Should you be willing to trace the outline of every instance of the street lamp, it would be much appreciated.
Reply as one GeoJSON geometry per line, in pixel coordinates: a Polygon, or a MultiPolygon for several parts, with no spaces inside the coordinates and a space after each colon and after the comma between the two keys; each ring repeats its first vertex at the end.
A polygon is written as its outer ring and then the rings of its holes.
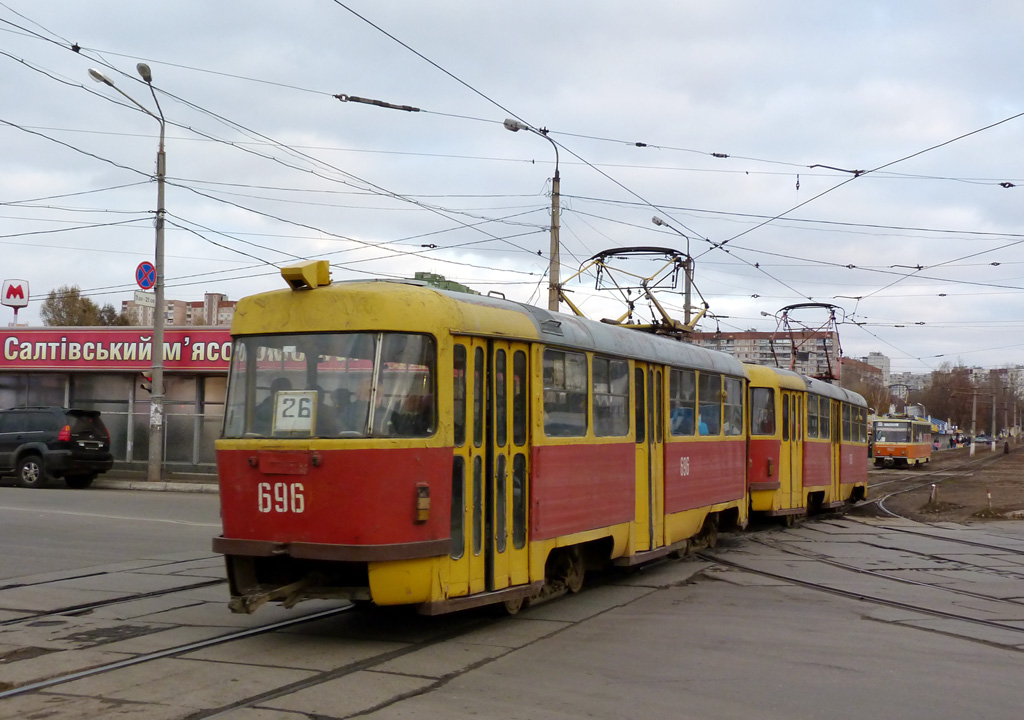
{"type": "Polygon", "coordinates": [[[684,267],[685,280],[684,297],[684,321],[686,325],[689,325],[691,318],[691,293],[693,269],[693,261],[690,255],[689,237],[676,228],[657,216],[652,216],[652,222],[655,226],[666,227],[685,238],[687,242],[686,253],[686,259],[684,267]]]}
{"type": "Polygon", "coordinates": [[[153,113],[115,85],[113,81],[98,70],[89,69],[89,74],[95,81],[108,85],[141,110],[159,123],[160,129],[156,171],[157,185],[157,204],[155,226],[155,304],[153,317],[150,422],[148,473],[147,478],[151,481],[160,481],[163,460],[164,342],[165,307],[164,286],[164,222],[165,218],[164,193],[166,167],[165,144],[165,120],[152,84],[151,70],[146,63],[138,63],[137,71],[150,90],[159,115],[153,113]]]}
{"type": "Polygon", "coordinates": [[[560,183],[558,146],[548,135],[546,130],[538,130],[522,122],[509,118],[504,121],[504,127],[508,130],[514,132],[521,130],[526,130],[542,137],[551,143],[555,151],[555,170],[552,183],[552,195],[549,260],[549,296],[548,309],[557,312],[559,308],[560,294],[560,258],[559,232],[560,218],[560,183]]]}

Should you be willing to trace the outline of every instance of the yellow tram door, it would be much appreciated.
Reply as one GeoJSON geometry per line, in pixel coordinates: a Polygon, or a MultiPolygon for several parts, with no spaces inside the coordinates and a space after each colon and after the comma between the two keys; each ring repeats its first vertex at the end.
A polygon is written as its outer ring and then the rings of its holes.
{"type": "Polygon", "coordinates": [[[662,371],[640,363],[636,363],[634,374],[636,486],[634,552],[642,552],[654,549],[664,544],[664,486],[663,423],[662,411],[663,403],[662,371]]]}
{"type": "Polygon", "coordinates": [[[799,393],[791,393],[792,412],[791,417],[792,422],[790,450],[791,454],[790,507],[804,507],[803,470],[804,444],[803,395],[799,393]]]}
{"type": "Polygon", "coordinates": [[[485,489],[485,518],[486,590],[496,590],[528,582],[527,520],[529,463],[528,442],[528,347],[522,343],[491,341],[490,346],[490,369],[488,379],[487,417],[490,423],[487,433],[487,477],[485,489]]]}
{"type": "Polygon", "coordinates": [[[802,425],[800,421],[802,406],[800,394],[783,389],[782,394],[782,446],[780,452],[780,492],[782,499],[783,509],[803,508],[802,461],[802,443],[801,439],[802,425]]]}
{"type": "Polygon", "coordinates": [[[842,470],[842,441],[850,437],[851,419],[850,413],[851,406],[838,400],[832,403],[834,410],[834,418],[832,434],[832,467],[829,497],[825,498],[824,503],[838,503],[842,495],[840,486],[842,470]]]}
{"type": "Polygon", "coordinates": [[[454,450],[452,483],[451,530],[452,545],[447,597],[458,597],[483,591],[485,587],[484,524],[484,500],[486,449],[485,443],[486,417],[485,411],[487,366],[485,341],[474,338],[455,338],[453,352],[454,450]]]}
{"type": "Polygon", "coordinates": [[[779,495],[789,504],[779,509],[788,509],[792,507],[792,463],[791,440],[791,393],[784,390],[781,393],[781,408],[782,412],[781,431],[781,446],[779,456],[779,480],[780,484],[779,495]]]}

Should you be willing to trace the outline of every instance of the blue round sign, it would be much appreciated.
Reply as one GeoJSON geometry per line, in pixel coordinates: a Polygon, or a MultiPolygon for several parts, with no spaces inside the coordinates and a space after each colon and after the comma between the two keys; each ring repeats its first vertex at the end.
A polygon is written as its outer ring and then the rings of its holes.
{"type": "Polygon", "coordinates": [[[136,280],[138,285],[144,290],[148,290],[154,287],[156,282],[156,271],[152,262],[144,261],[137,266],[136,273],[136,280]]]}

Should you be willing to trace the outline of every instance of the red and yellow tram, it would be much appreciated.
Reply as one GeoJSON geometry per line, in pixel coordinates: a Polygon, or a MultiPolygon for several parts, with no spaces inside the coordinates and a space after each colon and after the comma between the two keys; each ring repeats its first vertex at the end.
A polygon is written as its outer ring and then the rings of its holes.
{"type": "MultiPolygon", "coordinates": [[[[223,437],[217,443],[223,531],[213,548],[225,555],[234,612],[251,612],[268,600],[290,605],[307,598],[340,598],[386,605],[411,604],[430,614],[501,601],[512,612],[526,599],[565,589],[578,591],[587,567],[639,563],[712,540],[720,525],[745,527],[749,509],[747,389],[749,370],[732,357],[678,341],[556,313],[503,299],[447,292],[408,282],[330,283],[327,263],[319,261],[281,270],[291,288],[240,300],[231,326],[234,341],[223,437]]],[[[830,505],[862,486],[839,479],[835,491],[826,479],[820,504],[830,505]]],[[[838,419],[856,397],[833,398],[838,419]]],[[[835,472],[841,473],[843,441],[837,441],[835,472]]]]}
{"type": "Polygon", "coordinates": [[[865,497],[867,486],[867,409],[861,396],[848,390],[786,370],[748,365],[750,424],[748,491],[752,511],[789,519],[821,509],[831,509],[865,497]]]}

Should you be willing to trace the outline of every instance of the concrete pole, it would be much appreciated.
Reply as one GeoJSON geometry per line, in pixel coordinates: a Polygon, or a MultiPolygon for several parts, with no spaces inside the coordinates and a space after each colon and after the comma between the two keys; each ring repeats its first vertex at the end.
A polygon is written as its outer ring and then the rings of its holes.
{"type": "Polygon", "coordinates": [[[560,218],[560,174],[559,176],[557,145],[556,150],[556,165],[552,183],[552,200],[551,215],[549,259],[549,298],[548,307],[550,311],[557,312],[559,308],[560,296],[559,286],[560,282],[560,247],[559,240],[560,218]]]}
{"type": "Polygon", "coordinates": [[[164,330],[166,312],[164,252],[166,155],[165,150],[165,121],[156,95],[151,83],[152,79],[148,65],[141,63],[136,68],[149,87],[159,113],[160,133],[157,160],[157,197],[155,245],[155,300],[152,348],[152,389],[150,411],[150,429],[147,480],[159,481],[162,476],[164,432],[164,330]]]}
{"type": "Polygon", "coordinates": [[[684,296],[684,322],[688,327],[691,320],[692,306],[691,299],[693,268],[693,261],[688,253],[684,266],[685,277],[684,296]]]}
{"type": "Polygon", "coordinates": [[[972,393],[972,408],[971,431],[970,456],[974,457],[976,444],[976,427],[977,405],[977,392],[972,393]]]}

